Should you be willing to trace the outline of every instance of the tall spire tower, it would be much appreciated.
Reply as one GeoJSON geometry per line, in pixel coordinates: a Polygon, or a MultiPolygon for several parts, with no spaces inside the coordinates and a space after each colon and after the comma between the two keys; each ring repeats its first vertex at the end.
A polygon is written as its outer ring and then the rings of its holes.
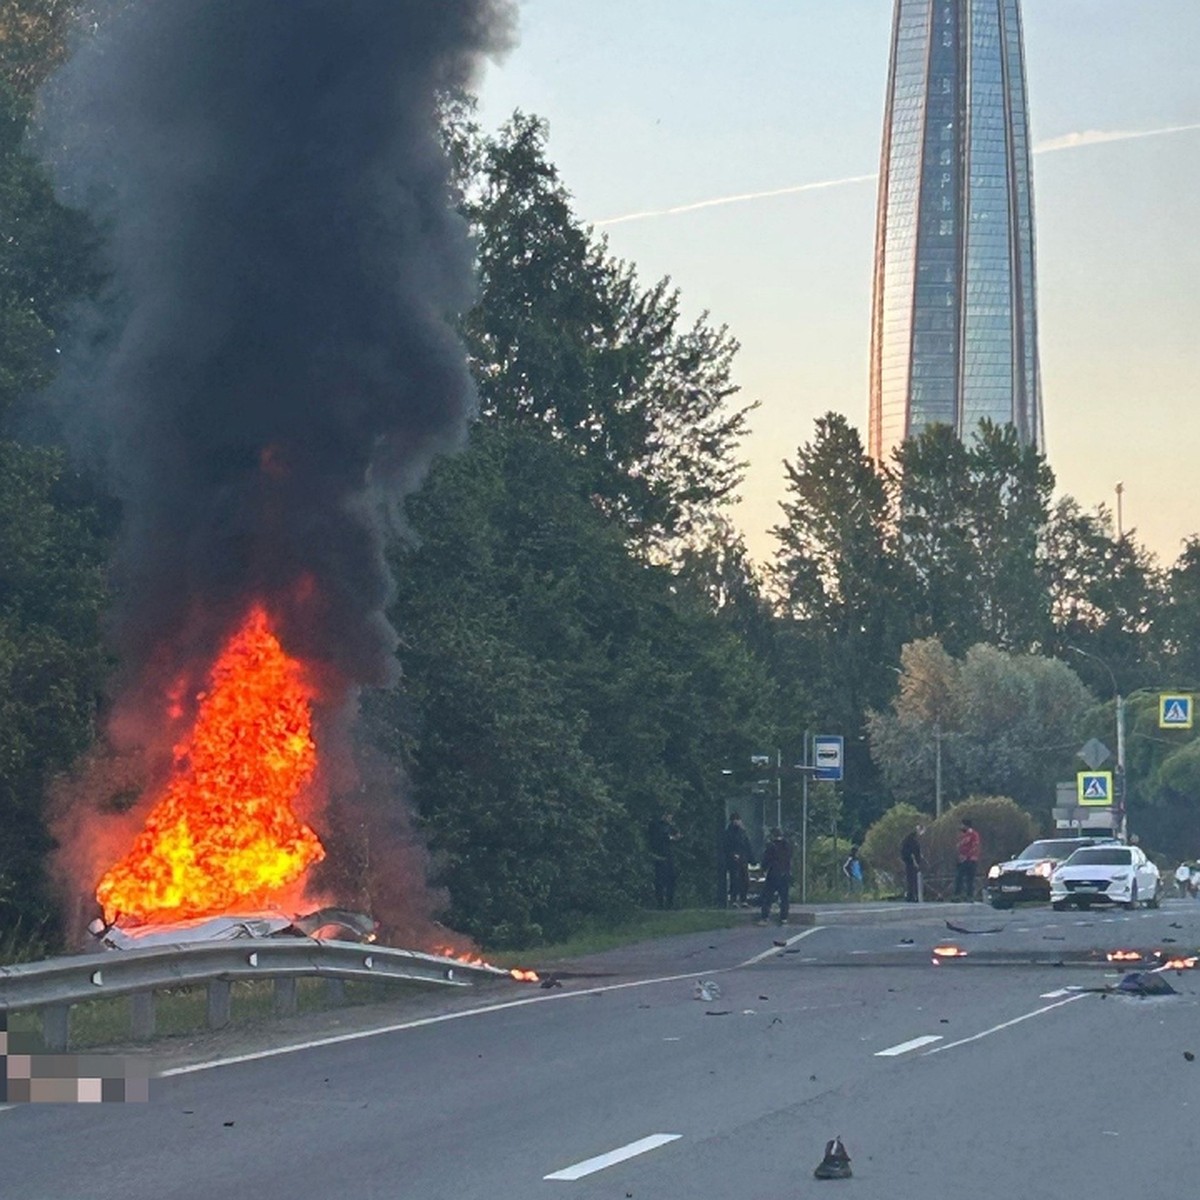
{"type": "Polygon", "coordinates": [[[871,350],[869,449],[876,461],[887,461],[898,443],[935,423],[949,424],[964,438],[984,419],[1014,425],[1022,442],[1044,447],[1036,310],[1034,229],[1027,95],[1019,0],[896,0],[880,173],[871,350]]]}

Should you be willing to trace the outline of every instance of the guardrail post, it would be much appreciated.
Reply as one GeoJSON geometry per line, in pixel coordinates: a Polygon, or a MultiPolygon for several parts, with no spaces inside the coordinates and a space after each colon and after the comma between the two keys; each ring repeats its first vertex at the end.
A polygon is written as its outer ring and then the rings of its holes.
{"type": "Polygon", "coordinates": [[[345,980],[335,977],[327,977],[324,982],[325,998],[329,1006],[345,1004],[345,980]]]}
{"type": "Polygon", "coordinates": [[[206,1014],[208,1029],[220,1029],[229,1024],[231,1017],[231,982],[224,979],[211,979],[207,985],[206,1014]]]}
{"type": "Polygon", "coordinates": [[[48,1051],[65,1053],[69,1044],[70,1004],[56,1004],[43,1007],[41,1011],[42,1025],[42,1040],[48,1051]]]}
{"type": "Polygon", "coordinates": [[[134,1040],[148,1040],[154,1036],[156,1025],[156,998],[153,990],[131,994],[131,1035],[134,1040]]]}
{"type": "Polygon", "coordinates": [[[274,1012],[280,1016],[291,1016],[296,1014],[298,1010],[298,1002],[297,981],[294,976],[277,976],[274,981],[274,1012]]]}

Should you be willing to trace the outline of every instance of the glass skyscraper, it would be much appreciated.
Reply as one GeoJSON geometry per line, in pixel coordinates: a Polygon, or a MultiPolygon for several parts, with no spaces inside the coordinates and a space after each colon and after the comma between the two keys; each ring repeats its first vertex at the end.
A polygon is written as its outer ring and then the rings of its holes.
{"type": "Polygon", "coordinates": [[[1014,425],[1022,442],[1044,445],[1037,339],[1033,211],[1027,100],[1019,0],[896,0],[880,175],[872,327],[869,447],[875,460],[887,460],[901,440],[939,422],[968,437],[983,418],[1014,425]]]}

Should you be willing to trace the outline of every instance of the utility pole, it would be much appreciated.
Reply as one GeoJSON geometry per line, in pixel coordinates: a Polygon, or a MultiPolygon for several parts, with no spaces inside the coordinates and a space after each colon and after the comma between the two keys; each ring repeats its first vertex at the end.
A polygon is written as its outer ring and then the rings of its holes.
{"type": "Polygon", "coordinates": [[[809,773],[809,733],[806,729],[804,736],[804,748],[802,778],[801,883],[801,904],[807,903],[808,877],[808,799],[809,773]]]}
{"type": "Polygon", "coordinates": [[[941,818],[943,805],[942,747],[942,733],[940,717],[935,720],[934,736],[935,740],[935,814],[937,818],[941,818]]]}
{"type": "MultiPolygon", "coordinates": [[[[1125,701],[1122,695],[1114,672],[1107,662],[1098,655],[1068,644],[1067,649],[1083,657],[1089,658],[1100,664],[1108,674],[1112,685],[1115,701],[1116,734],[1117,740],[1115,778],[1115,790],[1119,799],[1117,835],[1126,842],[1128,830],[1125,761],[1125,701]]],[[[1118,484],[1118,500],[1122,485],[1118,484]]]]}
{"type": "Polygon", "coordinates": [[[1118,541],[1123,540],[1123,504],[1122,504],[1124,488],[1123,482],[1119,481],[1115,484],[1116,506],[1116,520],[1118,541]]]}

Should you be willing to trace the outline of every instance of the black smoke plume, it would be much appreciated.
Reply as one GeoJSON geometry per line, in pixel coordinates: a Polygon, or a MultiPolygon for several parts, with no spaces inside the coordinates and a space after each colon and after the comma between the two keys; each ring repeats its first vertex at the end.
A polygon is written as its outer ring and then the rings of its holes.
{"type": "Polygon", "coordinates": [[[483,57],[504,49],[512,17],[507,0],[115,0],[89,8],[68,60],[42,92],[41,148],[65,201],[91,210],[106,236],[112,283],[100,328],[93,321],[71,352],[62,402],[65,421],[81,437],[97,440],[125,512],[114,633],[131,689],[195,676],[244,616],[249,598],[266,599],[289,651],[323,667],[344,687],[392,680],[395,636],[384,615],[390,588],[384,553],[387,514],[421,479],[432,457],[461,440],[474,401],[465,356],[452,322],[472,299],[471,253],[466,230],[450,203],[436,114],[442,93],[470,85],[483,57]]]}

